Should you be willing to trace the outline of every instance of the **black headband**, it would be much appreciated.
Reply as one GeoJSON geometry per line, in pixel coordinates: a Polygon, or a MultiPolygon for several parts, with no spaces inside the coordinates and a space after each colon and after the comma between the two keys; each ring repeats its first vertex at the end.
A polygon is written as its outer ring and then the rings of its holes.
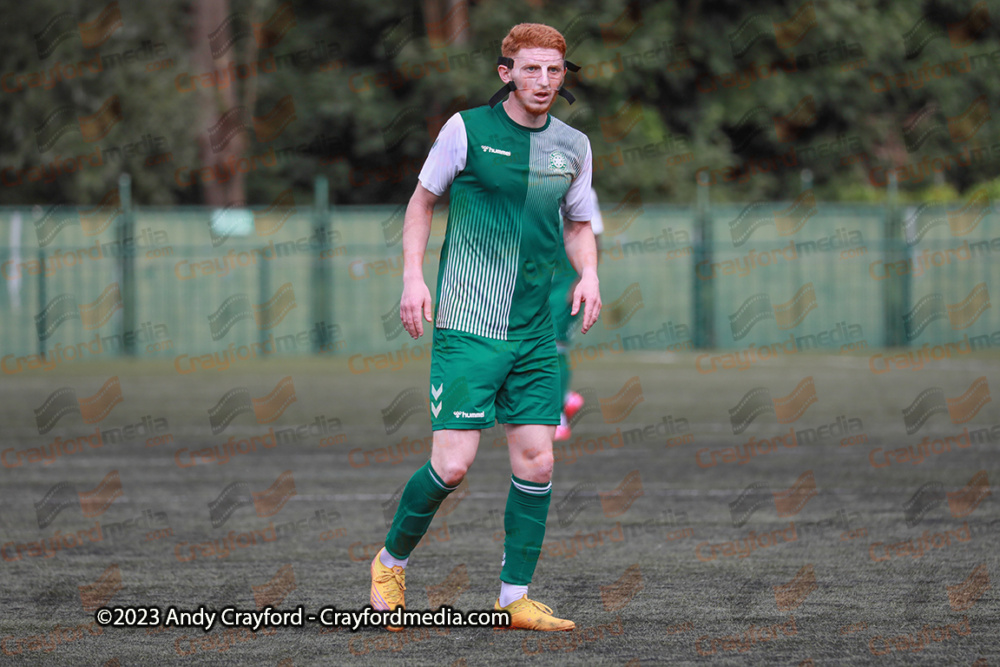
{"type": "MultiPolygon", "coordinates": [[[[490,99],[488,103],[490,107],[493,107],[511,92],[517,90],[516,85],[512,80],[499,89],[490,99]]],[[[505,66],[513,70],[514,62],[512,58],[500,55],[497,60],[497,64],[505,66]]],[[[561,87],[557,94],[566,99],[571,105],[575,100],[575,96],[561,87]]],[[[564,64],[567,70],[574,72],[578,72],[581,68],[577,65],[564,59],[564,64]]]]}

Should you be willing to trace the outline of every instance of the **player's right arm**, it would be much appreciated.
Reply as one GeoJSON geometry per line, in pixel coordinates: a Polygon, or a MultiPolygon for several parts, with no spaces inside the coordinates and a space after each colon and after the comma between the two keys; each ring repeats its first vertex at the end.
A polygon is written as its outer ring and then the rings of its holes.
{"type": "Polygon", "coordinates": [[[400,307],[401,320],[406,331],[415,339],[423,335],[423,324],[421,316],[428,322],[432,322],[432,299],[423,275],[423,262],[432,222],[433,209],[439,197],[418,183],[406,209],[402,239],[403,243],[403,291],[400,307]]]}
{"type": "Polygon", "coordinates": [[[415,339],[423,335],[423,321],[432,322],[433,301],[423,276],[423,261],[430,232],[434,205],[449,187],[452,181],[466,166],[468,142],[465,126],[461,115],[456,113],[442,127],[419,174],[419,182],[409,202],[404,218],[403,241],[403,292],[400,305],[400,315],[404,328],[415,339]]]}

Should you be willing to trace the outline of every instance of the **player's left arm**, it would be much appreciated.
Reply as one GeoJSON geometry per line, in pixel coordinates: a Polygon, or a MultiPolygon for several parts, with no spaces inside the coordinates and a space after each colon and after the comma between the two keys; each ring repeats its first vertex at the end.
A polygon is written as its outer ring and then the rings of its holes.
{"type": "Polygon", "coordinates": [[[584,313],[581,330],[584,334],[593,326],[600,314],[601,306],[597,268],[598,253],[596,241],[591,224],[592,218],[600,213],[595,213],[594,197],[592,190],[592,157],[589,142],[587,142],[586,152],[578,171],[563,200],[562,207],[564,222],[564,244],[567,256],[580,277],[573,291],[571,315],[575,316],[583,303],[584,313]]]}
{"type": "Polygon", "coordinates": [[[584,313],[581,331],[585,334],[599,318],[601,303],[597,270],[597,245],[589,220],[577,221],[566,219],[564,223],[564,242],[567,256],[580,277],[573,293],[571,315],[575,316],[579,311],[582,302],[584,307],[584,313]]]}

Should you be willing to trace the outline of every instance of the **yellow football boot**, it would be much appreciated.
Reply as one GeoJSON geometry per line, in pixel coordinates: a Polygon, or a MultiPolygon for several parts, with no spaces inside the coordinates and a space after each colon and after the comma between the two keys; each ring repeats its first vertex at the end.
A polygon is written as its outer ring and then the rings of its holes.
{"type": "MultiPolygon", "coordinates": [[[[380,551],[373,560],[371,566],[372,581],[370,595],[371,607],[376,610],[386,610],[391,611],[399,607],[405,608],[405,570],[402,566],[386,567],[379,559],[380,551]]],[[[401,631],[403,627],[391,626],[385,626],[388,631],[401,631]]]]}
{"type": "Polygon", "coordinates": [[[493,609],[500,611],[506,611],[510,613],[511,619],[511,625],[509,629],[521,629],[541,631],[569,631],[575,629],[575,625],[573,621],[557,618],[553,614],[553,610],[545,605],[529,599],[526,594],[506,607],[500,607],[498,598],[493,609]]]}

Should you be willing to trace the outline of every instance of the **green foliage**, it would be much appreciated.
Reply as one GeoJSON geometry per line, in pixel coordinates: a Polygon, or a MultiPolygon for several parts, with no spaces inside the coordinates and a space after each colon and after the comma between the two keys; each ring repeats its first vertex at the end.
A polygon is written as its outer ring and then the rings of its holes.
{"type": "Polygon", "coordinates": [[[953,185],[945,183],[940,183],[929,187],[922,190],[911,192],[911,201],[922,203],[947,203],[959,201],[961,198],[961,194],[953,185]]]}
{"type": "Polygon", "coordinates": [[[51,204],[67,203],[96,204],[116,186],[120,172],[131,172],[136,200],[151,204],[170,204],[193,199],[173,185],[171,168],[147,169],[144,142],[172,154],[173,164],[193,164],[197,162],[194,131],[195,106],[175,90],[172,73],[184,69],[188,58],[187,27],[184,1],[166,0],[156,3],[121,3],[122,23],[105,42],[93,48],[85,47],[75,25],[95,20],[107,3],[77,3],[67,11],[66,3],[58,0],[40,0],[30,3],[8,3],[4,10],[3,22],[18,29],[5,30],[5,47],[0,58],[0,75],[11,90],[18,86],[18,76],[49,75],[56,68],[75,76],[38,87],[23,86],[23,90],[0,93],[0,167],[3,171],[0,202],[51,204]],[[48,148],[45,120],[51,119],[48,127],[96,113],[116,94],[120,101],[121,119],[103,138],[88,141],[75,123],[48,148]],[[79,161],[67,159],[84,155],[96,157],[95,148],[100,150],[102,165],[79,168],[79,161]],[[36,37],[52,22],[57,35],[72,27],[63,40],[46,40],[36,37]],[[44,167],[46,178],[32,182],[23,171],[44,167]],[[54,50],[43,58],[39,48],[55,42],[54,50]],[[162,61],[169,68],[158,71],[146,70],[162,61]],[[60,167],[57,173],[52,173],[53,162],[60,167]],[[92,65],[79,67],[81,60],[92,65]]]}
{"type": "MultiPolygon", "coordinates": [[[[264,117],[288,94],[294,99],[295,117],[277,138],[259,137],[250,128],[248,154],[284,151],[278,165],[247,174],[248,201],[266,204],[290,186],[299,201],[308,202],[316,174],[330,178],[332,204],[401,203],[408,199],[437,128],[451,112],[484,103],[500,85],[495,65],[501,39],[515,22],[545,22],[563,31],[570,46],[569,58],[585,68],[566,82],[578,100],[572,107],[559,98],[552,113],[589,134],[595,158],[595,186],[606,201],[614,202],[638,187],[645,201],[694,202],[697,172],[712,176],[711,199],[720,202],[784,198],[802,189],[802,170],[809,168],[818,197],[832,201],[883,201],[887,171],[898,169],[902,201],[933,201],[959,197],[994,179],[1000,157],[1000,130],[991,117],[1000,51],[996,28],[975,19],[975,3],[766,2],[636,2],[589,0],[567,3],[473,0],[468,7],[468,28],[439,28],[424,13],[444,0],[328,3],[293,1],[294,25],[274,44],[257,52],[253,34],[239,36],[232,51],[238,63],[274,56],[283,64],[275,71],[238,81],[239,99],[253,86],[251,116],[264,117]],[[923,18],[921,41],[906,37],[923,18]],[[948,33],[948,25],[965,25],[965,33],[948,33]]],[[[42,88],[0,95],[0,167],[17,171],[151,136],[162,137],[173,160],[168,165],[148,166],[140,153],[43,183],[0,188],[0,201],[14,203],[98,202],[125,169],[134,175],[136,201],[148,204],[197,202],[202,191],[178,184],[177,168],[199,168],[198,142],[208,140],[199,106],[219,99],[178,90],[176,76],[191,71],[190,2],[122,3],[123,25],[104,45],[88,50],[77,36],[66,40],[45,60],[38,56],[35,34],[66,7],[58,0],[9,6],[4,21],[25,29],[8,31],[1,72],[21,73],[137,47],[144,39],[163,45],[173,65],[151,73],[142,61],[42,88]],[[55,110],[66,105],[92,113],[114,93],[121,97],[123,120],[101,141],[89,144],[77,133],[68,133],[50,150],[39,150],[36,127],[55,110]]],[[[278,0],[231,0],[229,9],[245,15],[237,25],[264,24],[281,10],[278,0]]],[[[70,10],[81,22],[94,20],[104,5],[91,3],[70,10]]]]}
{"type": "Polygon", "coordinates": [[[991,201],[996,201],[1000,200],[1000,178],[996,178],[991,181],[984,183],[980,188],[985,190],[985,192],[989,197],[991,201]]]}
{"type": "Polygon", "coordinates": [[[886,197],[885,189],[877,189],[869,184],[865,183],[852,183],[842,187],[841,194],[843,201],[872,204],[885,202],[886,197]]]}

